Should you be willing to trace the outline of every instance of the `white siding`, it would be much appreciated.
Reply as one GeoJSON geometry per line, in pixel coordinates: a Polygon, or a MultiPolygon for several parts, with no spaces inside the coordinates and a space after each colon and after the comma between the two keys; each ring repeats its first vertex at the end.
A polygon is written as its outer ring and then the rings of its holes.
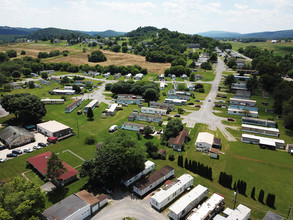
{"type": "Polygon", "coordinates": [[[86,218],[91,215],[90,206],[89,204],[84,207],[78,210],[66,218],[64,219],[67,220],[73,220],[82,219],[82,220],[86,218]]]}

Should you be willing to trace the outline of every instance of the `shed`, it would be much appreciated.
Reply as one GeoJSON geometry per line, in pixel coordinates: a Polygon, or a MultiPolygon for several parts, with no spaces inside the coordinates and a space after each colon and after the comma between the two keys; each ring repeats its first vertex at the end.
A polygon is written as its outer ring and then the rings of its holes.
{"type": "Polygon", "coordinates": [[[8,126],[0,132],[0,139],[9,149],[20,146],[34,141],[34,135],[27,130],[21,127],[13,126],[8,126]]]}
{"type": "Polygon", "coordinates": [[[212,148],[208,151],[210,151],[210,158],[218,159],[219,150],[214,148],[212,148]]]}
{"type": "Polygon", "coordinates": [[[91,213],[92,214],[99,210],[99,199],[92,194],[85,190],[83,190],[75,194],[77,196],[88,204],[90,205],[90,209],[91,213]]]}
{"type": "Polygon", "coordinates": [[[284,220],[282,219],[284,218],[279,215],[271,211],[268,211],[264,217],[263,220],[284,220]]]}
{"type": "Polygon", "coordinates": [[[212,147],[214,148],[221,149],[222,145],[221,140],[220,138],[214,137],[214,139],[212,147]]]}

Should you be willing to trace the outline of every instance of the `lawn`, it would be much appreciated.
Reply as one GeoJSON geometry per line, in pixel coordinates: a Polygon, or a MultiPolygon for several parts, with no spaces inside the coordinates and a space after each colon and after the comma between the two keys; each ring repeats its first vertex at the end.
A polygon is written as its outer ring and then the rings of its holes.
{"type": "Polygon", "coordinates": [[[207,71],[202,69],[201,68],[199,72],[195,72],[194,74],[198,74],[203,76],[204,78],[201,80],[199,81],[209,82],[214,80],[216,75],[213,71],[207,71]]]}

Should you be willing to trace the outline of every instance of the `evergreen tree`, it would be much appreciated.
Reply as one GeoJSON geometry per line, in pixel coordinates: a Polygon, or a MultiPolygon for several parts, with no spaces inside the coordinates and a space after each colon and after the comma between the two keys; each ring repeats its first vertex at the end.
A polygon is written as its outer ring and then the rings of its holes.
{"type": "Polygon", "coordinates": [[[254,186],[251,192],[251,198],[255,200],[255,188],[254,186]]]}
{"type": "Polygon", "coordinates": [[[264,195],[264,191],[262,188],[259,193],[258,200],[259,202],[263,203],[264,195]]]}
{"type": "Polygon", "coordinates": [[[188,169],[188,160],[189,159],[185,158],[184,168],[187,169],[188,169]]]}
{"type": "Polygon", "coordinates": [[[177,164],[180,168],[181,166],[180,161],[181,155],[179,155],[177,160],[177,164]]]}
{"type": "Polygon", "coordinates": [[[234,182],[233,189],[234,190],[236,190],[237,189],[236,182],[234,182]]]}
{"type": "Polygon", "coordinates": [[[89,120],[93,120],[94,115],[93,112],[92,108],[89,108],[87,112],[87,116],[89,120]]]}
{"type": "Polygon", "coordinates": [[[270,194],[270,192],[267,196],[266,201],[266,205],[272,208],[274,208],[275,199],[275,195],[274,194],[270,194]]]}
{"type": "Polygon", "coordinates": [[[52,179],[54,179],[58,181],[61,176],[65,173],[67,172],[67,170],[65,166],[64,166],[62,162],[54,152],[52,152],[50,157],[47,162],[47,176],[52,179]]]}

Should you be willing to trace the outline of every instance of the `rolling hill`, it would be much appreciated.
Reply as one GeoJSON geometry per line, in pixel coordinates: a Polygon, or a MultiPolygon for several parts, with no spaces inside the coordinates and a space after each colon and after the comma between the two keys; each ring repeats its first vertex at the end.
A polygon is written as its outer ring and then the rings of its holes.
{"type": "Polygon", "coordinates": [[[14,27],[4,26],[0,26],[0,35],[27,35],[31,33],[40,29],[41,28],[28,28],[14,27]]]}
{"type": "Polygon", "coordinates": [[[100,36],[104,38],[107,37],[111,37],[122,36],[128,32],[117,32],[113,30],[107,30],[105,31],[81,31],[79,32],[85,33],[91,36],[100,36]]]}

